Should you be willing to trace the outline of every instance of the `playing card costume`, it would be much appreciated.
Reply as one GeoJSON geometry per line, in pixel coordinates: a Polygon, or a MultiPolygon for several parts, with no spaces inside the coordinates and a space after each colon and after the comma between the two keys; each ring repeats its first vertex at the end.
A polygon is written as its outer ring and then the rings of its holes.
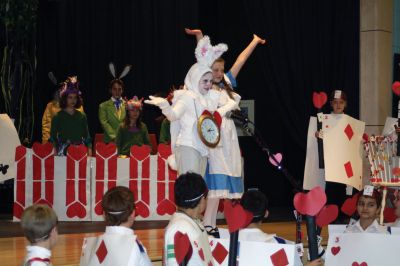
{"type": "Polygon", "coordinates": [[[46,266],[51,265],[50,261],[51,255],[51,251],[46,248],[38,246],[34,246],[30,245],[26,247],[27,253],[26,257],[25,257],[23,266],[46,266]]]}
{"type": "MultiPolygon", "coordinates": [[[[125,100],[120,97],[118,98],[110,97],[112,98],[104,102],[99,105],[99,120],[103,129],[104,133],[104,137],[103,142],[108,143],[115,140],[118,128],[120,124],[124,121],[126,113],[125,104],[125,100]]],[[[121,79],[127,75],[130,71],[131,67],[130,65],[125,66],[121,74],[117,78],[115,67],[113,63],[109,63],[109,68],[110,72],[114,79],[110,82],[111,86],[116,82],[123,84],[121,79]]]]}
{"type": "Polygon", "coordinates": [[[112,265],[125,266],[148,266],[152,265],[145,248],[137,238],[132,229],[121,226],[107,226],[104,234],[98,237],[93,237],[85,238],[82,250],[82,256],[79,264],[83,266],[112,265]]]}
{"type": "Polygon", "coordinates": [[[175,91],[171,106],[167,100],[163,98],[150,96],[150,100],[144,102],[159,106],[163,113],[171,123],[171,147],[174,153],[172,159],[169,159],[169,163],[175,162],[178,173],[185,173],[189,170],[204,176],[207,162],[208,148],[202,141],[197,130],[197,123],[199,118],[206,110],[211,113],[217,109],[218,100],[220,93],[215,90],[210,90],[204,95],[201,94],[199,87],[199,82],[204,75],[211,72],[210,66],[221,54],[227,50],[227,46],[221,43],[215,47],[211,46],[208,36],[199,41],[195,51],[196,58],[198,62],[193,65],[188,72],[185,78],[185,89],[175,91]]]}

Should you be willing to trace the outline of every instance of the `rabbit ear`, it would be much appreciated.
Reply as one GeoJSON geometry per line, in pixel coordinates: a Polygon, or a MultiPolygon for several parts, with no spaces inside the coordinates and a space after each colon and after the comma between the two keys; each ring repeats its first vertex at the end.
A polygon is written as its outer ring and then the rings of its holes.
{"type": "Polygon", "coordinates": [[[121,79],[127,75],[130,71],[132,67],[131,65],[126,65],[123,70],[119,77],[119,79],[121,79]]]}
{"type": "Polygon", "coordinates": [[[217,45],[218,46],[212,46],[210,42],[210,40],[208,36],[204,36],[201,40],[199,40],[198,44],[195,50],[196,60],[197,58],[198,63],[209,66],[209,67],[213,64],[215,60],[221,56],[224,52],[228,50],[228,49],[227,45],[222,43],[217,45]]]}
{"type": "Polygon", "coordinates": [[[214,60],[214,61],[220,57],[221,57],[221,56],[224,52],[228,50],[228,46],[226,44],[222,43],[219,44],[213,47],[214,55],[213,54],[214,60]]]}
{"type": "Polygon", "coordinates": [[[55,85],[57,85],[57,79],[53,73],[54,72],[48,72],[48,76],[51,82],[55,85]]]}
{"type": "Polygon", "coordinates": [[[111,61],[109,64],[109,70],[111,74],[115,79],[116,77],[116,73],[115,66],[111,61]]]}

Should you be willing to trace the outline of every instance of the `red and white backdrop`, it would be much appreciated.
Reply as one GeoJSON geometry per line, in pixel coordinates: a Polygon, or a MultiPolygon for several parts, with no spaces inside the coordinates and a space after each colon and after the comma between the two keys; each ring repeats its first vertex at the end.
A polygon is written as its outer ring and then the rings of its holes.
{"type": "Polygon", "coordinates": [[[135,197],[137,220],[159,220],[168,219],[176,210],[173,191],[177,173],[169,168],[166,161],[171,152],[169,145],[159,144],[157,155],[150,155],[151,148],[147,146],[132,146],[130,158],[118,158],[116,146],[112,144],[97,143],[95,157],[87,157],[87,151],[85,146],[71,146],[66,157],[55,156],[52,145],[35,143],[31,150],[19,145],[16,150],[15,160],[16,172],[15,183],[14,220],[19,220],[24,209],[34,203],[45,203],[53,207],[61,221],[102,221],[101,198],[107,190],[117,185],[129,187],[134,193],[135,197]]]}

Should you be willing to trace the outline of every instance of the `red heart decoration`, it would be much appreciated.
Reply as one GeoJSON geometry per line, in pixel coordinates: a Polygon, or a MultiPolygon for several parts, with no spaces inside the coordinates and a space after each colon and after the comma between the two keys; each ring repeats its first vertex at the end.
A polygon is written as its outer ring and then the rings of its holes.
{"type": "Polygon", "coordinates": [[[392,174],[396,176],[400,176],[400,168],[398,167],[396,167],[392,169],[392,174]]]}
{"type": "Polygon", "coordinates": [[[14,202],[13,207],[13,216],[19,219],[21,219],[23,211],[24,211],[24,207],[19,204],[20,203],[14,202]]]}
{"type": "Polygon", "coordinates": [[[339,211],[337,206],[335,205],[327,205],[323,207],[316,217],[316,223],[319,227],[323,227],[330,224],[332,222],[337,218],[339,211]]]}
{"type": "Polygon", "coordinates": [[[142,201],[137,201],[135,203],[136,208],[135,206],[136,213],[135,211],[135,216],[140,216],[144,218],[148,217],[150,214],[149,208],[147,204],[142,201]]]}
{"type": "Polygon", "coordinates": [[[320,109],[324,106],[327,101],[327,94],[324,92],[314,92],[313,95],[313,102],[314,106],[316,109],[320,109]]]}
{"type": "Polygon", "coordinates": [[[103,207],[102,209],[101,201],[100,201],[96,204],[95,209],[95,213],[98,215],[102,215],[103,213],[103,207]]]}
{"type": "Polygon", "coordinates": [[[339,245],[338,247],[333,247],[331,248],[331,252],[334,256],[338,254],[339,253],[341,249],[339,245]]]}
{"type": "Polygon", "coordinates": [[[139,161],[141,161],[148,157],[151,151],[151,150],[150,146],[146,145],[139,146],[135,145],[133,145],[130,150],[131,154],[132,157],[139,161]]]}
{"type": "Polygon", "coordinates": [[[44,199],[40,199],[37,201],[33,203],[36,204],[43,204],[48,206],[52,208],[52,206],[48,200],[44,199]]]}
{"type": "Polygon", "coordinates": [[[46,157],[52,153],[53,153],[54,149],[53,145],[50,143],[49,142],[45,144],[41,144],[37,142],[35,142],[32,147],[33,152],[39,157],[41,158],[45,158],[46,157]]]}
{"type": "Polygon", "coordinates": [[[179,231],[178,230],[175,234],[174,239],[174,251],[176,260],[179,265],[183,260],[184,260],[187,255],[189,261],[192,255],[192,247],[189,238],[187,234],[184,234],[179,231]]]}
{"type": "Polygon", "coordinates": [[[326,195],[322,188],[318,186],[316,186],[311,190],[307,193],[298,192],[295,196],[293,200],[293,201],[295,208],[299,213],[311,216],[314,216],[319,213],[322,208],[326,203],[327,200],[326,195]]]}
{"type": "Polygon", "coordinates": [[[116,145],[113,143],[109,143],[107,144],[102,142],[98,142],[96,145],[96,154],[98,154],[104,158],[106,159],[110,157],[115,154],[116,156],[117,149],[116,145]]]}
{"type": "Polygon", "coordinates": [[[76,161],[80,161],[83,157],[87,155],[87,147],[83,144],[79,144],[81,145],[71,145],[68,147],[67,154],[69,156],[74,160],[76,161]]]}
{"type": "Polygon", "coordinates": [[[230,233],[238,231],[238,230],[246,227],[251,222],[253,218],[253,214],[243,209],[243,207],[238,203],[234,203],[229,200],[225,200],[224,205],[224,213],[226,220],[228,224],[229,231],[230,233]]]}
{"type": "Polygon", "coordinates": [[[19,161],[20,159],[26,155],[26,147],[25,147],[21,145],[21,146],[16,147],[15,160],[15,161],[19,161]]]}
{"type": "Polygon", "coordinates": [[[362,137],[364,141],[364,142],[368,142],[369,141],[369,137],[367,133],[364,133],[362,137]]]}
{"type": "Polygon", "coordinates": [[[158,146],[158,152],[159,156],[165,159],[167,159],[171,154],[171,146],[169,145],[165,145],[167,144],[160,143],[158,146]]]}
{"type": "Polygon", "coordinates": [[[399,81],[395,81],[392,85],[392,90],[394,93],[395,94],[398,96],[400,95],[400,83],[399,81]]]}
{"type": "Polygon", "coordinates": [[[396,209],[394,208],[385,208],[384,211],[384,218],[385,222],[394,222],[397,218],[396,214],[395,213],[396,209]]]}
{"type": "Polygon", "coordinates": [[[77,217],[82,219],[83,218],[86,216],[86,210],[84,206],[79,202],[75,201],[77,202],[75,202],[69,206],[68,205],[67,211],[66,213],[67,217],[72,218],[76,216],[77,217]]]}
{"type": "Polygon", "coordinates": [[[168,199],[163,199],[158,205],[156,210],[159,215],[163,215],[167,214],[172,215],[176,210],[176,206],[172,201],[168,199]]]}
{"type": "Polygon", "coordinates": [[[358,194],[356,194],[351,197],[353,198],[350,198],[346,199],[341,208],[341,211],[348,216],[351,216],[355,213],[357,206],[356,207],[358,199],[358,194]]]}
{"type": "Polygon", "coordinates": [[[269,157],[269,161],[272,165],[277,166],[279,166],[277,165],[282,161],[283,157],[281,153],[277,153],[273,155],[275,158],[275,160],[279,163],[277,164],[273,159],[273,157],[271,156],[269,157]]]}
{"type": "Polygon", "coordinates": [[[219,128],[221,127],[222,122],[222,118],[218,111],[215,111],[213,114],[213,116],[219,128]]]}
{"type": "Polygon", "coordinates": [[[353,261],[352,266],[367,266],[369,265],[365,262],[360,263],[356,262],[354,262],[353,261]]]}

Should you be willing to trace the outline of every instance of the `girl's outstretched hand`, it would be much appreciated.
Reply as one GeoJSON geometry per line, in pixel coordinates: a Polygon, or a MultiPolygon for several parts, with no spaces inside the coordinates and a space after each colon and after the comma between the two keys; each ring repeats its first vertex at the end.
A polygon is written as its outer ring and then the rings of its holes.
{"type": "Polygon", "coordinates": [[[196,35],[202,35],[202,31],[199,29],[193,29],[185,28],[185,30],[186,34],[198,36],[196,35]]]}
{"type": "Polygon", "coordinates": [[[265,39],[261,39],[260,37],[255,34],[253,34],[253,40],[255,40],[260,44],[265,44],[266,42],[266,40],[265,39]]]}

